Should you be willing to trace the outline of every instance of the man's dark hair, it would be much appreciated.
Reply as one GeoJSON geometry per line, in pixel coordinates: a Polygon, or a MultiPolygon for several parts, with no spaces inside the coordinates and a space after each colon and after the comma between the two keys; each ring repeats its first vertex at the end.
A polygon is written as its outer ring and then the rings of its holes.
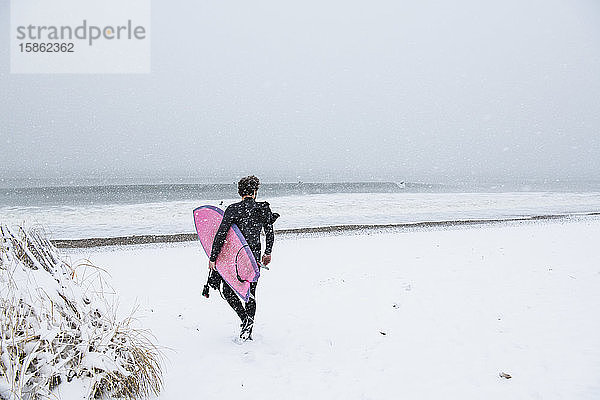
{"type": "Polygon", "coordinates": [[[256,191],[258,190],[260,183],[259,179],[256,176],[253,175],[242,178],[238,183],[238,192],[240,196],[252,195],[256,191]]]}

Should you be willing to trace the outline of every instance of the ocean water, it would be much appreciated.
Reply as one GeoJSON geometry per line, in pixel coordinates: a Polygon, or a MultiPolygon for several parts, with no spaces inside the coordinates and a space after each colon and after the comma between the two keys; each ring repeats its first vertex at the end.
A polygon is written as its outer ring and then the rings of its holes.
{"type": "MultiPolygon", "coordinates": [[[[284,184],[262,185],[258,200],[269,201],[273,210],[282,214],[275,227],[279,229],[356,224],[389,224],[434,221],[450,221],[476,219],[501,219],[528,216],[574,214],[600,212],[600,192],[539,191],[527,192],[461,192],[431,185],[380,183],[345,183],[339,184],[284,184]]],[[[235,185],[131,185],[119,186],[0,189],[0,223],[42,226],[53,239],[73,239],[135,235],[194,233],[192,214],[193,208],[209,203],[223,208],[239,199],[236,195],[235,185]]]]}
{"type": "MultiPolygon", "coordinates": [[[[159,184],[157,185],[115,185],[42,187],[0,188],[0,206],[20,205],[18,206],[91,205],[130,204],[152,203],[201,199],[237,199],[237,184],[159,184]]],[[[435,184],[379,182],[333,183],[299,183],[271,183],[261,184],[260,191],[261,196],[272,197],[296,195],[346,193],[383,193],[449,191],[453,188],[435,184]]]]}

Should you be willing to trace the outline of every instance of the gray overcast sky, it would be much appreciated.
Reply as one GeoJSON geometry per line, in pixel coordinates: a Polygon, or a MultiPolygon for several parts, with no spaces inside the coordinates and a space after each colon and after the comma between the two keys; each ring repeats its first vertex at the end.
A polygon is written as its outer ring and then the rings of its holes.
{"type": "Polygon", "coordinates": [[[152,5],[152,75],[10,75],[8,45],[9,1],[0,0],[0,92],[0,144],[2,148],[0,171],[3,177],[74,177],[78,181],[100,176],[118,179],[137,176],[229,181],[252,171],[269,181],[373,179],[446,182],[467,179],[519,180],[527,178],[600,179],[600,4],[597,0],[489,1],[280,1],[154,1],[152,5]]]}

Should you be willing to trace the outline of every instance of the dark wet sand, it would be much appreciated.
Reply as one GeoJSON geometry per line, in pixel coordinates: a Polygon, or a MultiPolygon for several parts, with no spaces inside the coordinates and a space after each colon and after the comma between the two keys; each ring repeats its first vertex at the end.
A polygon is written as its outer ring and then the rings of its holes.
{"type": "MultiPolygon", "coordinates": [[[[418,229],[427,229],[444,228],[458,226],[466,226],[489,225],[513,222],[555,220],[583,217],[600,216],[600,212],[578,214],[556,215],[545,215],[499,219],[484,219],[449,221],[418,222],[414,223],[384,224],[341,225],[275,230],[276,235],[295,236],[310,234],[339,234],[351,232],[365,232],[387,230],[393,230],[408,231],[418,229]]],[[[193,233],[184,233],[180,234],[156,235],[142,235],[118,237],[77,239],[61,240],[62,239],[53,240],[54,245],[60,248],[88,248],[106,246],[185,242],[197,240],[197,235],[193,233]]]]}

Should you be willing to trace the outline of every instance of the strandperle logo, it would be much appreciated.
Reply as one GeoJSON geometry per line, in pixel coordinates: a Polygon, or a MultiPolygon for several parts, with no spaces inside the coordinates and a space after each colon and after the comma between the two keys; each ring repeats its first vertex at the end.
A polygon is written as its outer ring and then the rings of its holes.
{"type": "Polygon", "coordinates": [[[6,32],[10,37],[11,73],[94,73],[151,73],[151,0],[11,0],[10,12],[11,16],[10,30],[6,32]]]}
{"type": "Polygon", "coordinates": [[[84,19],[81,25],[75,26],[42,26],[36,25],[18,26],[16,29],[16,39],[23,41],[31,40],[36,41],[56,41],[73,40],[75,39],[87,41],[88,45],[92,46],[96,40],[142,40],[146,39],[146,27],[139,25],[135,25],[132,20],[128,20],[126,24],[120,25],[111,25],[99,26],[90,24],[84,19]]]}

